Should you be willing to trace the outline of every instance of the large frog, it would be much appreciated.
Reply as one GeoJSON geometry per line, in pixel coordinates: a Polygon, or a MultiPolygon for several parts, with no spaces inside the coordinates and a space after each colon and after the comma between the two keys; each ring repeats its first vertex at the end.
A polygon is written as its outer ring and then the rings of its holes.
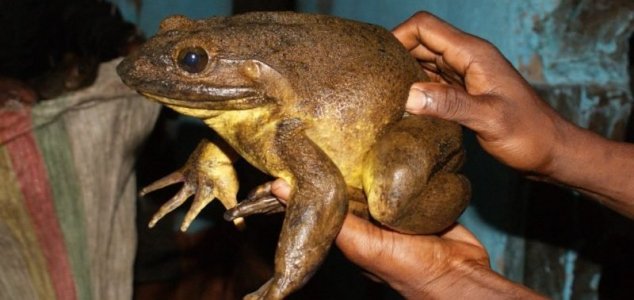
{"type": "Polygon", "coordinates": [[[217,198],[229,209],[224,217],[239,223],[242,217],[256,213],[285,212],[275,260],[274,277],[246,299],[281,299],[302,286],[324,259],[349,210],[368,216],[383,226],[405,233],[427,234],[441,231],[453,223],[468,203],[470,188],[466,178],[456,173],[463,160],[461,129],[457,124],[429,117],[407,116],[404,110],[410,84],[427,79],[417,63],[391,33],[381,27],[333,17],[285,12],[281,13],[252,13],[230,17],[218,17],[196,21],[178,15],[162,21],[158,34],[120,64],[117,70],[124,82],[144,95],[181,113],[199,118],[215,131],[242,157],[254,166],[275,177],[284,179],[293,188],[288,202],[279,201],[270,194],[270,182],[258,188],[244,201],[236,202],[238,183],[228,155],[209,141],[201,142],[184,167],[144,189],[143,194],[177,182],[185,182],[181,191],[163,206],[151,221],[151,225],[196,193],[193,203],[182,225],[183,231],[207,203],[217,198]]]}

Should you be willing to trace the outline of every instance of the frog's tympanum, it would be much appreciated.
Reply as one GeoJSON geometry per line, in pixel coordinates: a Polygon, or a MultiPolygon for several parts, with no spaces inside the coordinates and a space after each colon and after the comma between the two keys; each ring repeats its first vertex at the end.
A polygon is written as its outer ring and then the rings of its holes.
{"type": "Polygon", "coordinates": [[[276,253],[274,277],[246,299],[281,299],[302,286],[316,270],[325,257],[349,210],[370,217],[381,225],[400,232],[426,234],[438,232],[452,224],[466,206],[470,192],[469,182],[457,172],[463,160],[461,129],[457,124],[429,117],[409,116],[403,113],[410,85],[427,79],[422,69],[390,32],[377,26],[332,17],[284,12],[280,13],[254,13],[196,21],[178,16],[164,20],[157,35],[119,65],[118,71],[124,82],[144,95],[186,115],[200,118],[215,131],[242,157],[254,166],[275,177],[284,179],[293,189],[286,203],[272,196],[269,183],[259,187],[246,200],[236,203],[238,184],[231,160],[219,147],[207,141],[201,142],[184,167],[144,189],[144,193],[178,182],[185,182],[181,191],[158,211],[150,225],[195,194],[194,202],[182,225],[183,231],[206,204],[217,198],[229,209],[224,216],[235,223],[254,213],[286,212],[276,253]]]}

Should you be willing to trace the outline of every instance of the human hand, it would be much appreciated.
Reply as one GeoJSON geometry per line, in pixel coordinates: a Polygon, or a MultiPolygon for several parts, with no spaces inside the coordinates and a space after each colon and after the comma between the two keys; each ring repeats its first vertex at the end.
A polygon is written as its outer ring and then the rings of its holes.
{"type": "MultiPolygon", "coordinates": [[[[388,284],[407,299],[434,298],[443,298],[450,299],[463,298],[467,293],[473,298],[501,299],[518,298],[524,299],[541,297],[524,287],[513,283],[500,276],[490,269],[488,255],[476,237],[463,226],[456,224],[438,235],[413,235],[403,234],[382,228],[349,213],[335,242],[348,259],[379,279],[388,284]]],[[[271,192],[285,202],[290,194],[290,188],[283,180],[278,179],[271,185],[271,192]]]]}
{"type": "Polygon", "coordinates": [[[517,169],[547,175],[553,171],[553,158],[557,156],[558,146],[566,135],[564,131],[573,126],[565,121],[547,104],[542,100],[521,76],[493,45],[486,41],[460,31],[430,14],[425,12],[419,12],[396,28],[393,33],[419,62],[432,81],[428,83],[417,83],[412,86],[407,106],[408,111],[415,114],[425,114],[455,121],[475,131],[479,142],[485,150],[502,162],[517,169]]]}
{"type": "Polygon", "coordinates": [[[349,213],[336,240],[337,246],[348,259],[375,277],[386,283],[407,299],[422,298],[426,296],[437,298],[442,295],[444,289],[472,270],[480,270],[492,273],[486,251],[474,235],[461,225],[456,224],[439,235],[414,235],[404,234],[382,228],[349,213]]]}
{"type": "Polygon", "coordinates": [[[612,141],[577,126],[565,120],[538,96],[530,86],[493,45],[486,41],[460,31],[428,13],[419,12],[398,27],[392,32],[420,63],[432,82],[413,84],[406,109],[412,114],[425,114],[455,121],[475,131],[480,144],[487,152],[508,166],[537,175],[540,179],[562,183],[598,200],[603,204],[629,217],[634,219],[634,162],[631,158],[634,154],[634,145],[612,141]]]}

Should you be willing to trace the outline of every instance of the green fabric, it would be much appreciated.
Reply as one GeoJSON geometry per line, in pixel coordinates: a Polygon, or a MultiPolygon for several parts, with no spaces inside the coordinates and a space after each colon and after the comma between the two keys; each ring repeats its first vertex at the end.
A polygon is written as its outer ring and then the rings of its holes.
{"type": "MultiPolygon", "coordinates": [[[[72,158],[72,153],[68,141],[68,137],[64,123],[59,121],[50,123],[35,129],[34,133],[46,165],[48,176],[53,193],[56,213],[64,237],[64,241],[71,265],[78,299],[92,299],[92,294],[89,259],[85,249],[87,248],[86,241],[85,223],[83,202],[79,198],[79,188],[72,158]]],[[[33,124],[41,124],[45,122],[34,115],[33,124]]]]}

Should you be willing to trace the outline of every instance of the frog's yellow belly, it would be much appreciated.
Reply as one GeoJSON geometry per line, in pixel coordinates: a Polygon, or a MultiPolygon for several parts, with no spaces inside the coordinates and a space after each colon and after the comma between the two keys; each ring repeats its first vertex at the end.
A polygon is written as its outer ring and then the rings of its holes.
{"type": "Polygon", "coordinates": [[[356,188],[362,188],[362,179],[363,161],[367,152],[368,152],[376,140],[376,130],[372,128],[359,129],[354,126],[341,128],[330,128],[333,130],[323,130],[326,125],[307,130],[308,137],[318,145],[335,164],[340,170],[347,185],[356,188]]]}
{"type": "MultiPolygon", "coordinates": [[[[226,140],[238,153],[242,157],[255,167],[272,176],[282,178],[292,184],[293,179],[290,171],[286,169],[283,157],[279,157],[276,150],[275,137],[279,119],[272,114],[270,109],[256,109],[247,111],[235,111],[225,112],[204,121],[207,124],[226,140]]],[[[362,188],[362,176],[363,162],[365,155],[376,141],[376,137],[384,124],[360,123],[342,124],[333,120],[320,122],[307,122],[306,127],[306,134],[316,145],[320,147],[339,169],[347,185],[357,188],[362,188]]]]}

